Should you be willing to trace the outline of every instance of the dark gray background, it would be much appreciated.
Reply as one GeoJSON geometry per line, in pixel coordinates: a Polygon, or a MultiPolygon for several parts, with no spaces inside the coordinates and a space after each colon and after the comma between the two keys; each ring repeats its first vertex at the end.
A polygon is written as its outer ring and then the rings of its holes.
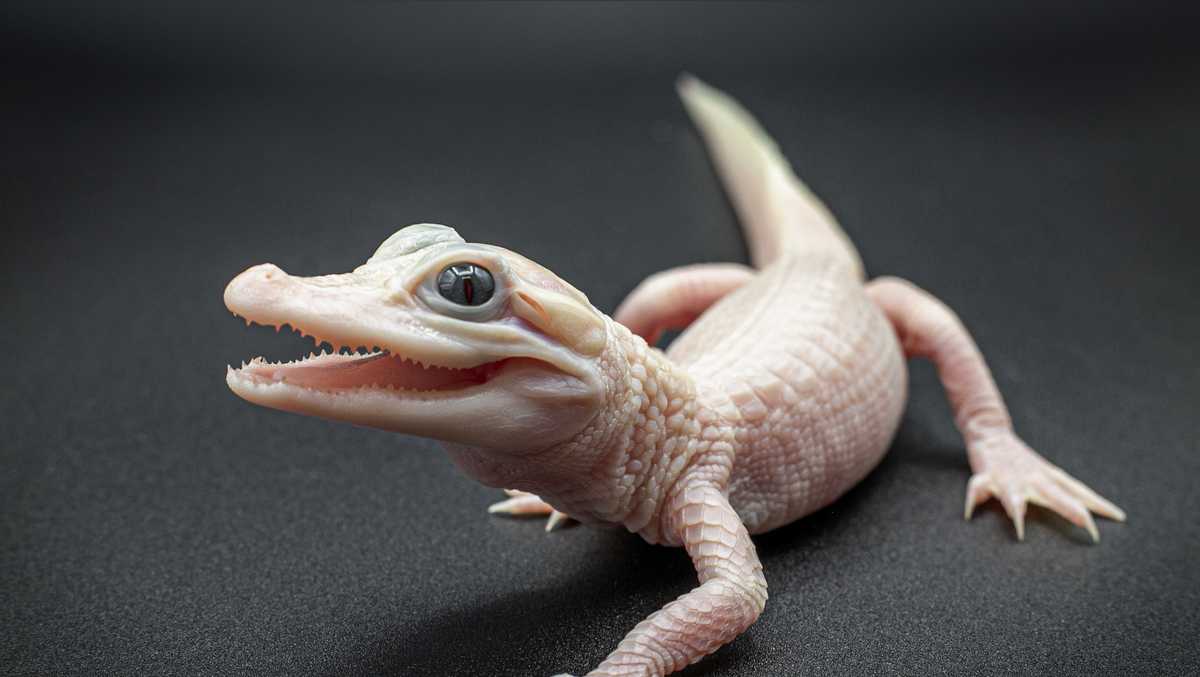
{"type": "Polygon", "coordinates": [[[802,174],[842,219],[874,274],[902,274],[945,298],[974,330],[1027,441],[1129,511],[1129,524],[1102,523],[1099,546],[1057,518],[1035,510],[1023,545],[994,504],[966,524],[960,513],[969,469],[932,368],[914,366],[910,409],[891,454],[870,477],[830,509],[757,540],[773,596],[759,623],[687,675],[954,673],[1196,674],[1200,619],[1197,422],[1200,385],[1197,243],[1200,96],[1194,17],[1150,3],[1022,10],[994,3],[821,6],[607,5],[355,6],[343,13],[282,7],[73,10],[7,6],[0,14],[3,87],[0,127],[1,310],[0,353],[0,671],[15,674],[265,674],[544,675],[593,667],[639,619],[694,585],[687,557],[620,531],[574,527],[546,536],[538,522],[492,518],[483,511],[498,495],[458,475],[432,442],[253,408],[226,391],[223,365],[256,354],[289,358],[308,348],[302,340],[238,323],[221,306],[223,284],[246,266],[268,260],[300,275],[350,270],[396,227],[425,220],[455,225],[467,238],[510,246],[561,273],[608,311],[646,274],[681,263],[746,259],[736,221],[673,94],[672,79],[685,67],[729,90],[760,115],[802,174]]]}

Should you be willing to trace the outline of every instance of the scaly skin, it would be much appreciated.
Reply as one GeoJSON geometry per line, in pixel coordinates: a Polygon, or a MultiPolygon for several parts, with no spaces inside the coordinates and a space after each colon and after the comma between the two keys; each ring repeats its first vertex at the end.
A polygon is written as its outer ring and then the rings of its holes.
{"type": "Polygon", "coordinates": [[[258,404],[437,438],[464,473],[510,493],[491,512],[551,515],[548,530],[567,516],[586,522],[618,523],[652,543],[684,547],[696,567],[700,585],[637,625],[590,676],[666,675],[702,658],[739,635],[757,619],[767,600],[767,584],[750,535],[782,526],[831,503],[865,476],[880,461],[895,433],[906,401],[906,356],[934,361],[965,439],[973,475],[968,485],[966,515],[989,496],[1000,499],[1022,538],[1026,502],[1047,506],[1099,538],[1091,513],[1123,521],[1122,511],[1035,453],[1014,434],[1007,410],[975,343],[950,308],[909,283],[891,277],[864,283],[861,260],[828,211],[800,182],[765,133],[731,98],[687,77],[679,91],[704,135],[745,228],[756,270],[735,264],[702,264],[656,274],[637,287],[610,319],[592,307],[580,292],[536,264],[497,246],[468,244],[444,226],[420,225],[398,231],[363,267],[344,275],[297,279],[266,263],[240,274],[226,289],[227,306],[250,321],[290,325],[336,345],[379,347],[365,356],[324,356],[279,366],[257,361],[227,374],[232,390],[258,404]],[[495,279],[495,293],[479,303],[438,291],[444,271],[464,263],[486,268],[495,279]],[[666,329],[687,327],[667,354],[649,345],[666,329]]]}

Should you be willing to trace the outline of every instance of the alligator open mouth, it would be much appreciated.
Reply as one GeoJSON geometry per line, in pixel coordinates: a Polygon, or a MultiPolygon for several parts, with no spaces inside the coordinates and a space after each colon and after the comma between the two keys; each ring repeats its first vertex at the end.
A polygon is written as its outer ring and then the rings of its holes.
{"type": "MultiPolygon", "coordinates": [[[[464,390],[484,384],[498,373],[512,358],[491,362],[468,368],[458,368],[426,363],[418,359],[397,354],[388,349],[377,348],[368,352],[345,352],[344,346],[332,352],[322,351],[290,362],[272,362],[259,357],[228,371],[229,379],[243,385],[261,386],[284,385],[312,391],[338,392],[364,389],[428,395],[464,390]]],[[[338,345],[336,341],[327,341],[332,345],[338,345]]]]}
{"type": "Polygon", "coordinates": [[[314,390],[340,390],[363,387],[384,388],[393,390],[436,391],[459,389],[484,383],[488,380],[489,373],[498,370],[501,362],[489,363],[473,369],[458,369],[424,364],[412,359],[382,351],[365,355],[325,353],[290,362],[276,363],[257,358],[235,371],[243,378],[260,383],[284,383],[314,390]]]}

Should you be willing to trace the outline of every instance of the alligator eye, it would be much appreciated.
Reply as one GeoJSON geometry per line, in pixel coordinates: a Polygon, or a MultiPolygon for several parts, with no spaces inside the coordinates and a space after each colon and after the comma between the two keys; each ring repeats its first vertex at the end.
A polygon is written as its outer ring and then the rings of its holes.
{"type": "Polygon", "coordinates": [[[495,290],[494,280],[490,272],[484,267],[474,264],[464,262],[448,265],[437,277],[437,287],[440,294],[446,299],[458,305],[471,306],[481,306],[491,299],[495,290]]]}

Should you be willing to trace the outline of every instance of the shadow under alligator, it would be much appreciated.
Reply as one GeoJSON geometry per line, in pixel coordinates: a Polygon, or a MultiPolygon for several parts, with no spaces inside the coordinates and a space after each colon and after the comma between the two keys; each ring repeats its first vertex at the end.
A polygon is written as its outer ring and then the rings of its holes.
{"type": "MultiPolygon", "coordinates": [[[[561,672],[582,674],[596,665],[634,625],[695,585],[695,573],[682,549],[650,546],[634,535],[614,529],[604,534],[566,582],[504,596],[475,607],[451,609],[417,630],[397,628],[376,635],[380,638],[341,656],[335,674],[423,675],[488,677],[505,675],[544,677],[561,672]]],[[[828,508],[755,539],[769,575],[770,560],[783,557],[801,563],[826,540],[849,538],[846,532],[871,505],[893,491],[904,473],[960,474],[964,489],[968,473],[963,450],[937,441],[919,423],[906,419],[888,455],[874,472],[828,508]]],[[[756,649],[752,630],[706,659],[677,674],[683,677],[754,673],[756,649]]],[[[1009,529],[1002,518],[996,528],[1009,529]]]]}

